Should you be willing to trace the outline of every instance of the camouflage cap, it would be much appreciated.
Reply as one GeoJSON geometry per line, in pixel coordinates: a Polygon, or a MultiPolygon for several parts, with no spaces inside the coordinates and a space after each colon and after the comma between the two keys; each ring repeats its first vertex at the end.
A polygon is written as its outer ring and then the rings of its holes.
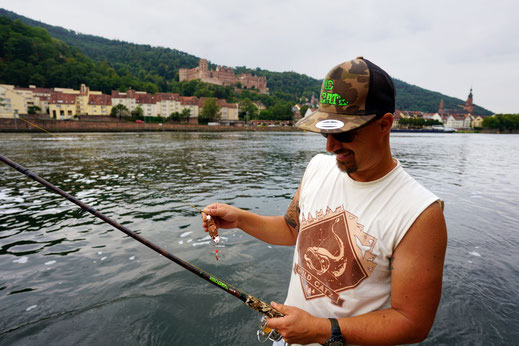
{"type": "Polygon", "coordinates": [[[377,116],[387,113],[393,113],[395,109],[395,89],[391,77],[379,67],[362,57],[359,57],[353,60],[345,62],[336,66],[326,75],[321,88],[320,102],[318,110],[310,114],[297,122],[296,126],[305,130],[322,133],[338,133],[352,130],[362,126],[377,116]]]}

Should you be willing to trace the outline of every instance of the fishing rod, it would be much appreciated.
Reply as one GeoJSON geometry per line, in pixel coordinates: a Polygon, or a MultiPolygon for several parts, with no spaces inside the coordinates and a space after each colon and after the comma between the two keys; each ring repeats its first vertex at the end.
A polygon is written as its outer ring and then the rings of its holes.
{"type": "Polygon", "coordinates": [[[246,293],[230,285],[201,269],[174,255],[137,234],[126,227],[106,216],[92,207],[82,202],[76,198],[35,174],[28,169],[0,154],[0,160],[23,174],[80,207],[82,212],[86,211],[143,244],[187,270],[218,287],[226,292],[239,299],[249,307],[265,315],[260,324],[261,330],[258,331],[258,338],[261,342],[264,337],[273,340],[280,340],[281,336],[277,331],[269,329],[266,325],[266,317],[283,317],[284,315],[266,303],[253,296],[246,293]]]}

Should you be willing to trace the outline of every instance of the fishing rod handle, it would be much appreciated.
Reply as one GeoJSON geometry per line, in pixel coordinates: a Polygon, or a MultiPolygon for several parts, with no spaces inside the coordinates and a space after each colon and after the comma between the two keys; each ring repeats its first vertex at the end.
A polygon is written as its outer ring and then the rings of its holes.
{"type": "Polygon", "coordinates": [[[251,308],[261,313],[270,318],[283,317],[285,316],[280,312],[268,304],[250,295],[248,295],[245,304],[251,308]]]}

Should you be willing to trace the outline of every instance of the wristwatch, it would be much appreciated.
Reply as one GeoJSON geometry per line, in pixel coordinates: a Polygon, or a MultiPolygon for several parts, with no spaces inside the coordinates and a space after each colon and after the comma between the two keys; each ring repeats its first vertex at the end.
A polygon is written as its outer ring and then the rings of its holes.
{"type": "Polygon", "coordinates": [[[342,335],[338,321],[334,318],[329,318],[329,319],[331,323],[331,335],[330,339],[327,340],[324,345],[327,346],[343,346],[347,343],[346,342],[342,335]]]}

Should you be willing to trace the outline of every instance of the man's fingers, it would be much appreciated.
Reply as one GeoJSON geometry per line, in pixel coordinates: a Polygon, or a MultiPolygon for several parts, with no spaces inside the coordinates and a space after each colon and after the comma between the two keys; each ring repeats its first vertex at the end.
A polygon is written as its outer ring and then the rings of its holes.
{"type": "Polygon", "coordinates": [[[272,307],[278,311],[284,314],[285,314],[285,306],[282,304],[277,303],[272,301],[271,304],[272,307]]]}
{"type": "Polygon", "coordinates": [[[204,208],[203,212],[212,216],[217,216],[219,210],[219,206],[218,203],[214,203],[209,205],[204,208]]]}
{"type": "MultiPolygon", "coordinates": [[[[267,326],[270,328],[275,329],[279,331],[279,329],[281,325],[283,317],[278,317],[276,318],[267,318],[267,326]]],[[[270,305],[276,310],[285,315],[286,315],[287,310],[285,305],[277,303],[272,301],[270,305]]]]}

